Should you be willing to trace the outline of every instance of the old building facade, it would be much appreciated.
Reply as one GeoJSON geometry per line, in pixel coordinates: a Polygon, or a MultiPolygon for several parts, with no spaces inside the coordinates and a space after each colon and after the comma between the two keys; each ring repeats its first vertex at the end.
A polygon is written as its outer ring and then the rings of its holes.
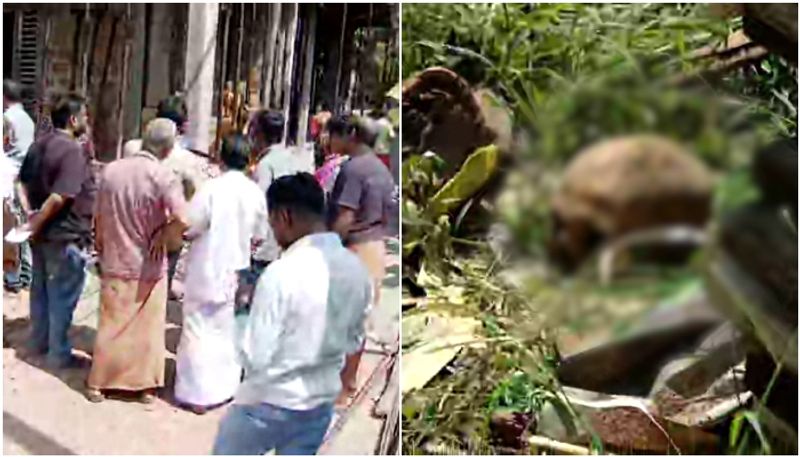
{"type": "Polygon", "coordinates": [[[225,103],[231,99],[245,108],[233,111],[233,116],[264,107],[283,111],[289,121],[285,137],[291,143],[305,143],[309,117],[317,108],[338,111],[369,108],[381,102],[382,94],[390,89],[399,76],[397,49],[398,6],[383,4],[52,4],[46,5],[4,4],[4,78],[16,78],[28,88],[26,107],[39,119],[46,117],[48,97],[55,92],[78,91],[89,98],[93,140],[98,159],[109,162],[119,155],[122,141],[140,136],[142,125],[153,117],[158,101],[171,94],[184,93],[190,113],[189,143],[197,152],[213,154],[217,132],[225,130],[225,103]]]}

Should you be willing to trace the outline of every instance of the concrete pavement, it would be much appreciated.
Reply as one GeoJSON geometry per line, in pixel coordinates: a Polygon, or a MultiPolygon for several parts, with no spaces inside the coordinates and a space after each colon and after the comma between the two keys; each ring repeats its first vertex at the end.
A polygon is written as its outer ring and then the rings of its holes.
{"type": "MultiPolygon", "coordinates": [[[[167,387],[158,401],[151,405],[109,400],[99,404],[92,404],[83,398],[82,391],[88,370],[49,371],[35,362],[19,358],[17,349],[22,347],[28,332],[28,294],[4,295],[3,312],[3,454],[209,454],[224,408],[199,417],[173,405],[174,356],[180,333],[180,309],[178,303],[171,302],[168,307],[167,346],[167,387]]],[[[372,454],[382,423],[371,416],[372,397],[381,391],[386,374],[379,370],[362,401],[354,405],[341,423],[341,428],[323,445],[322,454],[372,454]]],[[[375,331],[381,339],[392,344],[399,333],[400,294],[399,245],[396,240],[390,243],[389,275],[384,283],[381,305],[375,308],[375,331]]],[[[99,282],[91,277],[85,288],[84,295],[76,310],[71,335],[77,352],[91,353],[97,326],[99,282]]],[[[369,352],[363,356],[358,381],[362,384],[381,362],[383,355],[369,352]]]]}

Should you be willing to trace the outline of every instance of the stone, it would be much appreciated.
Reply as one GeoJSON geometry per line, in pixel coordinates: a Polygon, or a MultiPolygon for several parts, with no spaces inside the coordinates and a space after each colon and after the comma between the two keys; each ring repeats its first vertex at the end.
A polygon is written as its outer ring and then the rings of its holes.
{"type": "Polygon", "coordinates": [[[676,226],[703,227],[708,219],[711,211],[712,175],[702,162],[675,142],[662,137],[651,135],[635,135],[609,139],[589,146],[577,154],[565,171],[560,187],[551,203],[554,232],[548,244],[549,256],[566,271],[576,268],[600,246],[625,234],[657,227],[676,226]]]}

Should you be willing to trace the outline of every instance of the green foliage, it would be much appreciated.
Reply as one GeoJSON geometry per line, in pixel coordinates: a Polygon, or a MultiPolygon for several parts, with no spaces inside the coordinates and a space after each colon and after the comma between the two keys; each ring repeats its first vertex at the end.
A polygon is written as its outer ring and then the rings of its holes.
{"type": "Polygon", "coordinates": [[[720,215],[725,213],[735,208],[751,202],[757,199],[759,192],[753,181],[749,169],[738,169],[731,171],[719,181],[715,188],[713,199],[713,205],[714,213],[720,215]]]}
{"type": "Polygon", "coordinates": [[[509,102],[519,127],[530,131],[534,138],[530,154],[549,161],[566,161],[581,147],[603,136],[638,132],[658,132],[687,143],[712,165],[720,166],[740,162],[755,142],[796,131],[797,72],[775,56],[755,68],[729,74],[717,90],[680,91],[669,81],[700,69],[709,63],[690,55],[699,48],[719,45],[731,31],[741,26],[737,21],[725,21],[708,15],[704,4],[682,4],[411,4],[404,6],[403,37],[403,69],[405,77],[432,65],[450,67],[473,83],[492,87],[509,102]],[[757,138],[741,141],[744,132],[757,138]]]}
{"type": "Polygon", "coordinates": [[[489,398],[488,407],[490,411],[505,410],[524,412],[538,411],[543,404],[544,398],[548,394],[547,390],[536,387],[529,375],[521,372],[513,373],[513,374],[498,385],[489,398]]]}
{"type": "Polygon", "coordinates": [[[430,214],[434,217],[449,213],[458,207],[465,201],[479,191],[490,178],[496,170],[499,152],[497,147],[491,145],[477,150],[468,157],[455,176],[448,180],[440,190],[428,200],[428,207],[430,214]]]}
{"type": "MultiPolygon", "coordinates": [[[[574,415],[569,405],[559,404],[559,387],[550,370],[558,356],[554,348],[554,328],[568,333],[601,328],[624,331],[639,313],[660,301],[679,302],[698,291],[699,279],[691,268],[651,270],[601,288],[590,271],[564,279],[541,267],[549,229],[549,202],[565,164],[582,147],[602,137],[619,134],[651,132],[675,138],[691,149],[722,176],[713,195],[715,215],[752,200],[757,194],[746,167],[756,146],[778,135],[797,134],[797,71],[776,56],[690,90],[673,81],[704,69],[707,63],[691,57],[696,49],[717,45],[741,23],[709,17],[703,4],[407,4],[403,7],[403,77],[434,65],[450,67],[473,84],[488,87],[501,96],[513,112],[516,130],[526,133],[529,147],[515,152],[528,158],[533,171],[517,169],[506,177],[506,192],[492,204],[494,215],[504,222],[531,259],[536,273],[510,282],[500,261],[482,237],[462,240],[453,208],[470,203],[472,183],[450,196],[443,176],[444,164],[435,154],[412,155],[403,163],[403,274],[423,288],[431,301],[475,315],[483,324],[486,346],[466,348],[435,380],[403,398],[403,446],[408,453],[423,451],[421,445],[433,443],[448,449],[491,452],[489,418],[495,410],[535,412],[550,401],[564,417],[574,415]]],[[[737,450],[753,434],[764,449],[754,413],[738,417],[730,447],[737,450]]],[[[602,451],[602,443],[593,435],[591,448],[602,451]]]]}

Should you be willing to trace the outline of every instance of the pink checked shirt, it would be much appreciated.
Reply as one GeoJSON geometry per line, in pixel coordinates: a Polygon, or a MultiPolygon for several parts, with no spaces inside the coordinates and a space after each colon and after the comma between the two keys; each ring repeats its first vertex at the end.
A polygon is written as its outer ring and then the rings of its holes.
{"type": "Polygon", "coordinates": [[[181,185],[174,173],[148,152],[141,150],[130,157],[115,161],[106,166],[101,177],[96,200],[96,218],[100,263],[103,275],[123,279],[137,279],[145,281],[156,281],[166,273],[166,254],[157,260],[150,259],[149,249],[154,237],[167,223],[171,215],[183,212],[186,204],[181,185]]]}

